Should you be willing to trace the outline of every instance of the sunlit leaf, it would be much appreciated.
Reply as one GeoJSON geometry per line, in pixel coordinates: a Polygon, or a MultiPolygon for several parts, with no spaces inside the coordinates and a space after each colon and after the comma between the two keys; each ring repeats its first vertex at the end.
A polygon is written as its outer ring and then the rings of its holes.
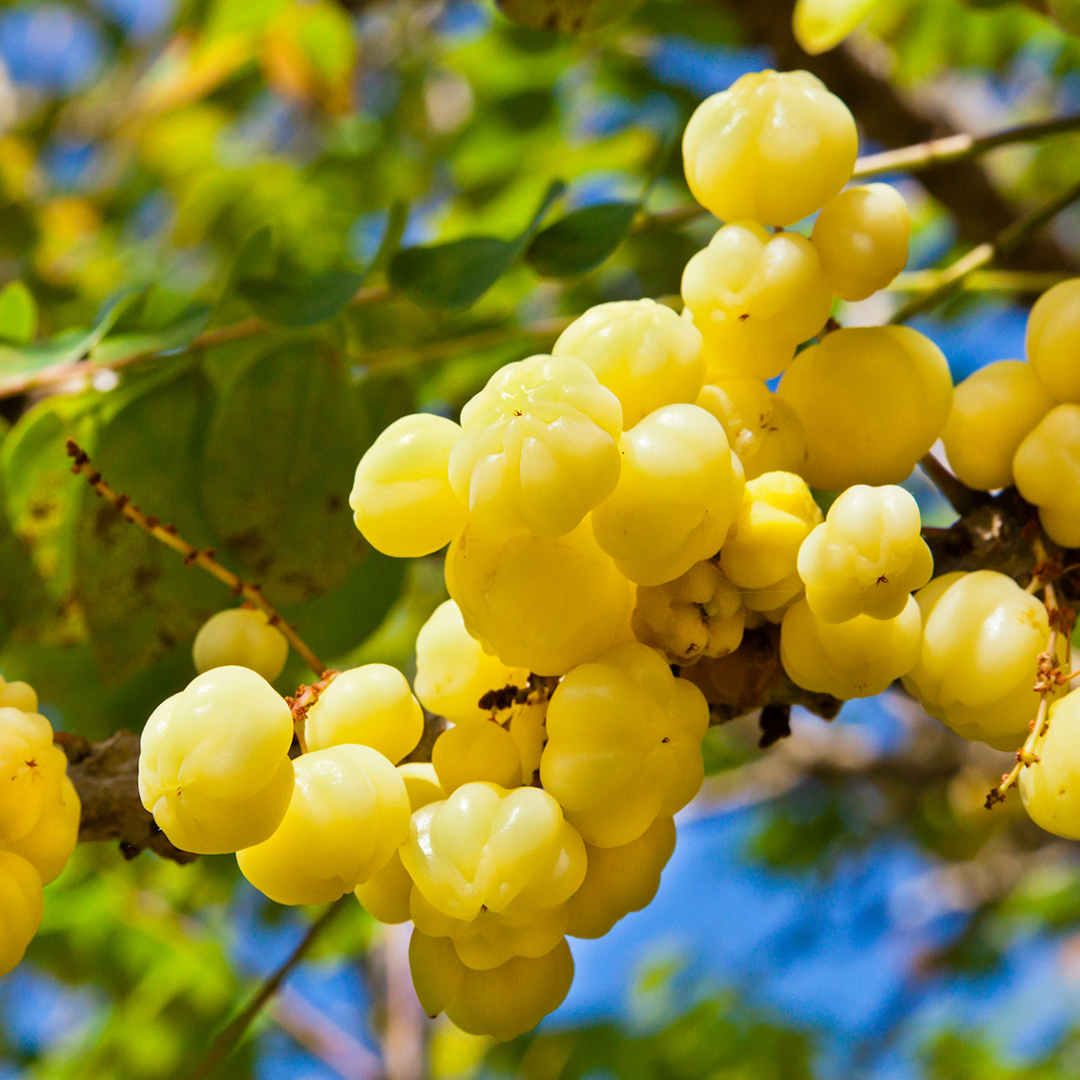
{"type": "Polygon", "coordinates": [[[37,327],[37,305],[31,292],[23,282],[17,280],[9,283],[0,293],[0,338],[18,345],[28,344],[33,338],[37,327]]]}

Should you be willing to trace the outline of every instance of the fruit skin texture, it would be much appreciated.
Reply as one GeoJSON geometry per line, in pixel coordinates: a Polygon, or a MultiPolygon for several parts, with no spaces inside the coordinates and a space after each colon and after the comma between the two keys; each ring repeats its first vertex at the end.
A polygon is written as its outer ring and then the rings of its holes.
{"type": "Polygon", "coordinates": [[[0,848],[25,837],[36,825],[55,799],[66,772],[67,761],[63,752],[53,744],[53,732],[48,720],[39,714],[26,712],[14,705],[0,706],[0,848]]]}
{"type": "Polygon", "coordinates": [[[49,884],[59,876],[71,855],[77,842],[80,822],[81,804],[71,779],[64,775],[50,800],[46,802],[35,826],[20,839],[0,844],[0,849],[22,856],[37,870],[43,885],[49,884]]]}
{"type": "Polygon", "coordinates": [[[468,507],[475,525],[496,536],[528,531],[544,537],[557,537],[572,531],[590,510],[613,491],[619,475],[618,439],[622,429],[622,409],[616,396],[599,383],[591,368],[575,357],[538,355],[503,366],[461,411],[462,436],[449,456],[449,479],[455,494],[468,507]]]}
{"type": "Polygon", "coordinates": [[[1039,508],[1039,518],[1049,538],[1065,547],[1080,546],[1080,405],[1067,403],[1051,409],[1020,444],[1013,460],[1013,473],[1018,490],[1025,499],[1039,508]]]}
{"type": "Polygon", "coordinates": [[[455,723],[486,721],[491,713],[479,707],[478,702],[488,691],[527,684],[529,672],[523,668],[512,668],[484,650],[480,642],[469,634],[457,604],[451,599],[439,606],[418,633],[416,645],[416,676],[414,682],[416,695],[425,707],[455,723]]]}
{"type": "Polygon", "coordinates": [[[1031,365],[1018,360],[1003,360],[988,364],[974,372],[955,388],[952,410],[941,436],[952,472],[970,488],[986,491],[1006,487],[1013,483],[1013,459],[1021,443],[1055,405],[1054,399],[1040,381],[1031,365]]]}
{"type": "Polygon", "coordinates": [[[559,802],[569,820],[590,844],[606,847],[622,846],[640,837],[659,816],[671,816],[694,798],[703,780],[701,743],[708,726],[708,705],[697,687],[673,675],[660,653],[636,642],[618,646],[595,662],[579,666],[562,680],[549,703],[547,719],[548,742],[540,764],[542,784],[559,802]]]}
{"type": "Polygon", "coordinates": [[[369,747],[345,744],[301,755],[295,762],[295,788],[287,813],[275,833],[264,842],[237,852],[237,863],[248,881],[270,898],[281,904],[315,904],[332,902],[384,868],[408,834],[410,803],[402,777],[383,755],[369,747]]]}
{"type": "Polygon", "coordinates": [[[573,960],[564,938],[550,953],[538,958],[516,957],[493,969],[478,971],[468,968],[458,957],[449,938],[433,938],[414,930],[409,949],[410,968],[417,996],[426,1013],[433,1017],[442,1011],[461,1030],[478,1035],[487,1035],[505,1041],[529,1031],[564,1000],[573,979],[573,960]]]}
{"type": "Polygon", "coordinates": [[[41,879],[34,867],[24,857],[5,851],[0,851],[0,977],[18,965],[41,922],[44,898],[41,879]]]}
{"type": "Polygon", "coordinates": [[[826,623],[815,616],[805,599],[799,600],[786,611],[781,627],[780,654],[784,670],[797,685],[816,693],[826,693],[843,700],[873,696],[882,692],[913,667],[919,658],[922,622],[919,607],[914,598],[908,596],[907,604],[899,615],[889,619],[878,619],[862,613],[845,622],[826,623]]]}
{"type": "Polygon", "coordinates": [[[770,471],[800,472],[806,455],[805,439],[801,424],[789,405],[776,397],[762,380],[745,377],[732,377],[704,385],[695,403],[713,414],[723,425],[730,446],[739,458],[748,481],[770,471]]]}
{"type": "Polygon", "coordinates": [[[412,815],[408,839],[401,849],[401,860],[426,902],[452,918],[472,921],[484,910],[516,916],[535,915],[565,902],[584,880],[586,856],[581,836],[564,818],[562,809],[549,792],[530,787],[507,790],[489,782],[474,782],[460,787],[444,801],[429,804],[412,815]]]}
{"type": "Polygon", "coordinates": [[[598,938],[604,935],[625,915],[645,908],[657,894],[661,875],[675,848],[676,832],[672,817],[659,817],[640,838],[624,846],[603,848],[586,845],[588,860],[585,881],[569,901],[568,935],[581,938],[598,938]]]}
{"type": "Polygon", "coordinates": [[[691,192],[698,201],[723,221],[747,219],[766,225],[788,226],[807,216],[840,191],[851,176],[857,153],[857,132],[851,113],[840,99],[831,94],[817,78],[804,71],[780,73],[768,70],[742,76],[728,89],[705,100],[693,113],[682,139],[684,167],[691,192]]]}
{"type": "Polygon", "coordinates": [[[1077,340],[1080,329],[1080,278],[1074,278],[1057,284],[1042,294],[1033,306],[1028,318],[1026,334],[1026,349],[1029,361],[1036,374],[1047,389],[1058,401],[1080,403],[1080,345],[1077,340]]]}
{"type": "MultiPolygon", "coordinates": [[[[410,896],[413,886],[412,880],[401,861],[399,852],[395,851],[386,865],[357,887],[354,892],[358,900],[373,918],[386,924],[398,924],[410,920],[410,896]]],[[[396,767],[405,785],[412,813],[432,802],[444,800],[447,794],[440,786],[433,766],[429,763],[407,763],[396,767]]]]}
{"type": "Polygon", "coordinates": [[[287,757],[293,736],[292,714],[287,704],[262,677],[246,668],[233,666],[214,669],[195,678],[185,690],[161,703],[147,722],[142,735],[139,768],[140,798],[174,846],[199,854],[229,853],[264,841],[277,829],[288,807],[294,784],[293,762],[287,757]]]}
{"type": "Polygon", "coordinates": [[[907,262],[911,225],[910,215],[902,195],[888,184],[877,183],[843,191],[827,202],[818,217],[811,237],[832,290],[846,301],[862,300],[888,285],[903,269],[907,262]]]}
{"type": "Polygon", "coordinates": [[[704,368],[701,334],[671,309],[651,299],[603,303],[590,308],[563,331],[553,347],[553,355],[571,355],[586,363],[595,373],[600,383],[616,394],[622,407],[623,427],[629,429],[655,410],[669,404],[694,401],[703,384],[704,368]]]}
{"type": "Polygon", "coordinates": [[[1038,761],[1020,771],[1018,785],[1023,804],[1033,821],[1048,832],[1071,839],[1080,839],[1080,723],[1080,693],[1073,691],[1057,701],[1050,708],[1048,729],[1041,746],[1037,747],[1038,761]]]}
{"type": "Polygon", "coordinates": [[[269,625],[267,613],[251,608],[235,608],[216,613],[200,628],[193,645],[193,658],[196,669],[200,674],[217,667],[234,665],[249,668],[271,682],[281,674],[288,656],[288,642],[276,627],[269,625]]]}
{"type": "Polygon", "coordinates": [[[806,587],[806,599],[817,620],[836,624],[863,614],[879,619],[893,619],[906,608],[910,592],[927,584],[933,572],[933,558],[921,534],[921,518],[916,500],[905,490],[893,485],[875,488],[859,484],[846,490],[830,507],[825,522],[814,529],[798,551],[798,572],[806,587]]]}
{"type": "Polygon", "coordinates": [[[938,346],[923,335],[904,326],[837,329],[798,355],[783,377],[777,395],[790,404],[804,427],[808,456],[800,472],[813,488],[839,492],[855,484],[885,485],[902,482],[940,435],[951,409],[953,390],[948,365],[938,346]]]}
{"type": "Polygon", "coordinates": [[[395,557],[417,557],[435,552],[446,545],[465,523],[469,512],[452,491],[447,472],[451,450],[461,436],[461,428],[449,419],[429,414],[415,414],[398,419],[382,432],[359,462],[349,502],[357,528],[376,550],[395,557]]]}
{"type": "Polygon", "coordinates": [[[594,659],[620,641],[631,639],[630,618],[634,601],[633,585],[622,575],[594,538],[591,522],[585,521],[568,535],[551,540],[524,533],[507,539],[486,535],[470,523],[450,547],[446,557],[446,585],[451,596],[458,605],[469,633],[488,644],[504,664],[525,668],[540,675],[562,675],[578,664],[594,659]]]}
{"type": "Polygon", "coordinates": [[[620,572],[639,585],[657,585],[681,576],[697,562],[716,554],[730,529],[742,499],[744,484],[742,465],[730,450],[722,426],[712,415],[694,405],[680,404],[657,410],[624,435],[619,446],[624,461],[619,483],[611,497],[593,511],[592,522],[597,543],[614,559],[620,572]]]}
{"type": "Polygon", "coordinates": [[[372,747],[395,764],[409,754],[418,744],[423,733],[423,711],[401,672],[387,664],[369,664],[339,673],[308,710],[305,722],[305,741],[309,751],[321,750],[337,745],[352,743],[372,747]]]}
{"type": "Polygon", "coordinates": [[[807,239],[796,233],[771,234],[755,222],[741,221],[725,225],[714,236],[707,247],[690,258],[682,274],[681,291],[686,307],[684,313],[702,333],[707,381],[740,376],[768,379],[782,372],[791,362],[798,344],[818,333],[828,320],[833,293],[814,247],[807,239]]]}
{"type": "Polygon", "coordinates": [[[729,581],[716,563],[710,560],[698,562],[679,578],[658,586],[639,586],[631,625],[638,640],[662,653],[670,664],[691,665],[703,657],[718,657],[734,651],[742,640],[747,616],[740,590],[729,581]]]}
{"type": "Polygon", "coordinates": [[[923,642],[919,661],[903,678],[904,687],[934,716],[965,738],[985,742],[998,749],[1014,749],[1022,743],[1038,708],[1039,696],[1034,690],[1037,654],[1046,648],[1050,628],[1043,602],[1025,592],[1012,579],[996,571],[982,570],[970,573],[952,572],[935,578],[915,595],[923,616],[923,642]]]}
{"type": "Polygon", "coordinates": [[[729,580],[743,591],[743,602],[751,611],[774,612],[788,604],[802,592],[803,586],[797,572],[797,560],[800,547],[811,532],[824,518],[803,478],[791,473],[771,471],[749,482],[731,533],[720,552],[720,565],[729,580]]]}

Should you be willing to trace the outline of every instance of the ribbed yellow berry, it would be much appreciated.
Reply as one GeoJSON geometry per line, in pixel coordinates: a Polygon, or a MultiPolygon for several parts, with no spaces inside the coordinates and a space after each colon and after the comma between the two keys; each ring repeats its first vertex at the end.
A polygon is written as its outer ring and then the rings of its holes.
{"type": "Polygon", "coordinates": [[[1049,411],[1020,444],[1013,459],[1013,475],[1020,494],[1029,502],[1037,506],[1042,527],[1053,541],[1066,547],[1080,546],[1080,405],[1069,403],[1057,406],[1049,411]]]}
{"type": "Polygon", "coordinates": [[[709,98],[697,107],[686,128],[683,140],[684,167],[691,192],[698,201],[722,220],[748,219],[762,224],[788,226],[811,214],[842,189],[851,176],[857,153],[857,131],[850,111],[817,78],[804,71],[779,73],[770,70],[743,75],[727,90],[709,98]]]}
{"type": "Polygon", "coordinates": [[[37,824],[44,810],[56,796],[66,771],[67,761],[62,751],[53,744],[51,724],[42,716],[10,705],[0,707],[0,847],[24,837],[37,824]]]}
{"type": "Polygon", "coordinates": [[[576,357],[539,355],[504,366],[490,379],[486,387],[466,404],[461,413],[463,434],[449,456],[449,482],[478,527],[492,534],[507,535],[527,531],[546,537],[558,537],[572,531],[587,513],[613,491],[619,475],[618,439],[622,428],[622,409],[616,396],[599,383],[592,370],[576,357]]]}
{"type": "Polygon", "coordinates": [[[1029,361],[1039,379],[1057,400],[1080,403],[1080,347],[1077,342],[1080,331],[1080,277],[1057,283],[1038,299],[1032,308],[1028,318],[1026,336],[1026,348],[1029,361]]]}
{"type": "Polygon", "coordinates": [[[270,898],[281,904],[316,904],[334,901],[386,866],[407,835],[410,810],[409,800],[402,777],[384,755],[367,746],[343,744],[303,755],[295,760],[295,787],[289,807],[278,829],[266,841],[237,852],[237,864],[248,881],[270,898]]]}
{"type": "Polygon", "coordinates": [[[796,39],[803,50],[812,55],[817,55],[834,47],[856,27],[872,10],[880,0],[796,0],[793,18],[793,29],[796,39]]]}
{"type": "Polygon", "coordinates": [[[442,732],[436,740],[432,749],[431,759],[441,786],[449,794],[464,784],[476,781],[488,781],[507,789],[519,786],[522,781],[521,760],[517,744],[509,732],[493,721],[463,724],[442,732]]]}
{"type": "Polygon", "coordinates": [[[617,396],[622,407],[623,427],[628,430],[650,413],[666,405],[694,401],[704,381],[701,334],[671,309],[648,298],[634,301],[616,301],[594,306],[573,322],[560,336],[552,350],[554,355],[568,354],[581,360],[593,370],[600,382],[617,396]]]}
{"type": "Polygon", "coordinates": [[[39,927],[43,911],[43,893],[41,879],[32,865],[21,856],[0,850],[0,976],[9,972],[21,961],[26,949],[39,927]]]}
{"type": "Polygon", "coordinates": [[[0,843],[0,849],[22,856],[37,869],[43,885],[47,885],[57,878],[66,865],[77,842],[80,823],[80,801],[71,780],[65,775],[51,798],[45,802],[38,820],[32,829],[19,839],[0,843]]]}
{"type": "Polygon", "coordinates": [[[1050,706],[1048,731],[1041,745],[1037,747],[1038,760],[1020,771],[1018,786],[1023,804],[1032,820],[1048,832],[1071,839],[1080,839],[1080,723],[1080,692],[1073,691],[1050,706]]]}
{"type": "Polygon", "coordinates": [[[401,672],[387,664],[369,664],[339,673],[308,710],[305,723],[305,738],[308,751],[320,750],[337,745],[352,743],[372,747],[393,763],[400,761],[416,747],[423,733],[423,711],[401,672]]]}
{"type": "Polygon", "coordinates": [[[0,675],[0,707],[14,707],[26,713],[36,713],[38,708],[38,700],[36,692],[27,682],[8,682],[0,675]]]}

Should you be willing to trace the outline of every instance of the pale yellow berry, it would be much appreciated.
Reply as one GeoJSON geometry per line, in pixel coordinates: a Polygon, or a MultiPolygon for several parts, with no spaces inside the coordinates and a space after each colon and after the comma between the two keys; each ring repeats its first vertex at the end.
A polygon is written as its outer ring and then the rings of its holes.
{"type": "Polygon", "coordinates": [[[31,863],[38,872],[43,884],[48,884],[57,878],[67,863],[78,839],[81,805],[76,791],[69,777],[63,776],[56,791],[43,807],[37,822],[31,830],[19,839],[0,843],[0,848],[21,856],[31,863]]]}
{"type": "Polygon", "coordinates": [[[1074,278],[1055,285],[1041,296],[1032,308],[1027,322],[1026,345],[1028,358],[1036,374],[1056,400],[1080,403],[1080,295],[1080,278],[1074,278]]]}
{"type": "Polygon", "coordinates": [[[623,436],[620,445],[623,461],[619,483],[612,496],[594,510],[592,520],[596,541],[614,560],[621,573],[640,585],[655,585],[678,578],[697,562],[717,554],[740,506],[744,485],[742,466],[729,448],[723,428],[713,415],[692,404],[670,405],[651,414],[623,436]]]}
{"type": "Polygon", "coordinates": [[[955,388],[953,406],[941,436],[951,469],[964,484],[977,490],[988,491],[1009,486],[1013,481],[1013,460],[1021,443],[1055,405],[1055,401],[1040,381],[1030,365],[1017,360],[1002,360],[987,365],[971,374],[955,388]]]}
{"type": "Polygon", "coordinates": [[[886,620],[862,614],[844,622],[828,623],[817,618],[804,598],[786,610],[781,628],[780,654],[785,673],[799,686],[816,693],[826,693],[843,700],[873,696],[881,693],[916,664],[920,654],[922,621],[918,604],[910,595],[900,615],[886,620]]]}
{"type": "Polygon", "coordinates": [[[845,301],[863,300],[888,285],[903,269],[907,261],[911,224],[910,215],[902,195],[889,184],[877,183],[866,186],[847,189],[826,202],[817,219],[811,238],[833,291],[845,301]]]}
{"type": "Polygon", "coordinates": [[[948,365],[939,348],[923,335],[904,326],[837,329],[798,355],[785,373],[777,393],[789,403],[803,426],[808,456],[800,472],[812,487],[837,492],[858,483],[875,485],[894,484],[904,480],[942,432],[952,404],[953,390],[948,365]]]}
{"type": "Polygon", "coordinates": [[[1052,408],[1023,440],[1018,448],[1013,461],[1013,473],[1018,490],[1025,499],[1039,508],[1040,521],[1048,536],[1063,547],[1080,546],[1080,405],[1069,403],[1052,408]]]}
{"type": "Polygon", "coordinates": [[[270,898],[281,904],[319,904],[334,901],[386,866],[408,834],[410,808],[403,778],[383,755],[367,746],[345,744],[302,755],[295,762],[295,787],[289,807],[278,829],[264,842],[237,852],[237,864],[248,881],[270,898]]]}
{"type": "Polygon", "coordinates": [[[798,572],[805,585],[807,601],[816,618],[829,623],[839,623],[863,614],[879,619],[890,619],[899,615],[908,604],[909,593],[927,584],[933,572],[933,558],[921,534],[921,518],[917,502],[908,492],[896,486],[872,487],[857,485],[847,489],[830,507],[825,522],[817,526],[802,544],[798,554],[798,572]]]}
{"type": "Polygon", "coordinates": [[[504,788],[518,787],[522,782],[521,759],[517,744],[509,732],[494,721],[462,724],[443,732],[437,738],[432,749],[431,759],[441,786],[449,794],[464,784],[476,781],[488,781],[504,788]]]}
{"type": "Polygon", "coordinates": [[[197,672],[202,673],[217,667],[233,665],[249,668],[271,682],[282,673],[288,654],[288,642],[280,631],[270,624],[266,613],[252,608],[235,608],[216,613],[200,628],[193,645],[193,658],[197,672]]]}
{"type": "Polygon", "coordinates": [[[1038,760],[1020,771],[1019,790],[1025,808],[1033,821],[1047,831],[1071,839],[1080,839],[1080,723],[1080,692],[1073,691],[1054,703],[1050,709],[1048,731],[1042,743],[1036,749],[1038,760]]]}
{"type": "Polygon", "coordinates": [[[581,360],[593,370],[600,382],[617,396],[622,407],[624,429],[629,429],[650,413],[663,406],[683,402],[693,402],[703,383],[704,366],[700,333],[672,310],[649,298],[633,301],[616,301],[593,306],[563,331],[552,350],[554,355],[568,354],[581,360]]]}
{"type": "Polygon", "coordinates": [[[506,535],[527,531],[546,537],[557,537],[572,531],[590,510],[609,495],[619,478],[618,438],[622,429],[622,409],[616,396],[599,383],[591,368],[574,356],[537,356],[503,366],[489,381],[486,387],[466,404],[461,413],[462,435],[449,457],[449,480],[460,501],[467,505],[476,526],[492,534],[506,535]]]}
{"type": "Polygon", "coordinates": [[[517,747],[521,766],[522,782],[526,784],[537,783],[539,779],[539,770],[543,748],[547,741],[546,724],[547,700],[531,701],[513,706],[509,727],[509,731],[517,747]]]}
{"type": "Polygon", "coordinates": [[[423,733],[423,711],[401,672],[387,664],[368,664],[339,673],[308,710],[305,723],[305,738],[308,751],[321,750],[332,746],[351,743],[372,747],[395,764],[416,748],[423,733]]]}
{"type": "Polygon", "coordinates": [[[54,745],[51,726],[43,716],[10,705],[0,707],[0,847],[24,837],[38,823],[43,811],[56,797],[66,771],[67,761],[62,751],[54,745]]]}
{"type": "Polygon", "coordinates": [[[800,47],[809,54],[816,55],[835,47],[877,6],[880,0],[796,0],[793,18],[793,30],[800,47]]]}
{"type": "Polygon", "coordinates": [[[701,561],[673,581],[654,587],[639,586],[631,625],[639,641],[661,652],[670,663],[681,665],[693,664],[703,657],[720,657],[735,650],[742,639],[747,617],[740,590],[730,582],[714,561],[701,561]]]}
{"type": "Polygon", "coordinates": [[[359,462],[349,503],[358,529],[373,547],[385,554],[400,557],[415,557],[431,553],[445,546],[463,526],[469,513],[455,495],[449,483],[448,468],[451,450],[461,436],[461,428],[449,419],[429,414],[414,414],[395,421],[381,434],[359,462]]]}
{"type": "Polygon", "coordinates": [[[18,965],[39,927],[43,911],[43,893],[41,879],[32,865],[21,856],[0,850],[0,977],[18,965]]]}
{"type": "Polygon", "coordinates": [[[799,344],[818,333],[827,322],[833,294],[813,244],[799,234],[786,232],[774,235],[759,225],[744,221],[725,225],[715,235],[709,245],[686,264],[680,289],[686,306],[684,313],[702,333],[707,383],[731,377],[770,378],[781,373],[790,363],[799,344]]]}
{"type": "Polygon", "coordinates": [[[33,688],[26,682],[6,682],[0,675],[0,707],[15,707],[26,713],[36,713],[38,708],[38,700],[37,695],[33,688]]]}
{"type": "Polygon", "coordinates": [[[589,520],[569,534],[552,540],[525,533],[506,539],[487,535],[470,523],[450,547],[446,559],[446,586],[457,603],[469,633],[491,646],[501,662],[543,675],[559,675],[597,656],[620,641],[631,639],[630,618],[634,600],[633,585],[619,572],[611,558],[597,544],[589,520]]]}
{"type": "Polygon", "coordinates": [[[857,131],[850,111],[815,77],[804,71],[779,73],[769,70],[742,76],[726,91],[714,95],[700,104],[688,123],[683,140],[683,159],[688,183],[694,197],[721,220],[747,219],[769,225],[791,225],[812,213],[843,188],[852,173],[857,153],[857,131]]]}

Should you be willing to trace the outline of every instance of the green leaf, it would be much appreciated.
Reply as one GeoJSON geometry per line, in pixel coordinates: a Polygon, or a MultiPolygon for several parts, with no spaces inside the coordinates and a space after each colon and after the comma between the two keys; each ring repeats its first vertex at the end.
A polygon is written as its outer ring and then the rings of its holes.
{"type": "Polygon", "coordinates": [[[299,278],[285,273],[274,279],[248,278],[237,283],[236,291],[264,321],[289,329],[301,329],[327,322],[342,311],[351,301],[363,283],[364,275],[346,272],[330,272],[299,278]]]}
{"type": "Polygon", "coordinates": [[[531,28],[570,33],[578,33],[602,27],[627,14],[640,4],[643,0],[497,0],[497,4],[506,16],[514,21],[531,28]]]}
{"type": "Polygon", "coordinates": [[[18,345],[24,345],[30,342],[35,335],[38,321],[37,306],[32,293],[22,281],[17,280],[9,283],[0,293],[0,338],[18,345]]]}
{"type": "MultiPolygon", "coordinates": [[[[185,567],[181,556],[126,520],[105,500],[93,500],[84,507],[77,524],[74,590],[90,632],[90,644],[103,678],[114,684],[155,663],[179,643],[190,640],[208,615],[232,602],[228,589],[201,570],[185,567]]],[[[214,397],[206,377],[187,362],[111,393],[109,414],[100,424],[93,464],[113,487],[128,496],[145,513],[176,525],[181,536],[201,549],[211,544],[211,531],[202,510],[199,469],[202,444],[214,397]]]]}
{"type": "Polygon", "coordinates": [[[0,345],[0,388],[7,379],[17,379],[47,367],[72,363],[88,355],[103,339],[124,313],[128,311],[143,295],[143,290],[130,290],[105,302],[90,330],[70,330],[42,343],[18,348],[0,345]]]}
{"type": "Polygon", "coordinates": [[[441,244],[405,249],[391,259],[388,273],[391,286],[424,307],[452,311],[467,308],[476,301],[523,256],[549,208],[565,189],[565,185],[557,181],[550,185],[529,226],[516,238],[508,240],[485,236],[467,237],[441,244]]]}
{"type": "Polygon", "coordinates": [[[578,276],[598,266],[612,254],[625,237],[639,208],[639,203],[609,202],[592,205],[573,211],[538,233],[528,248],[525,259],[539,274],[550,277],[567,278],[578,276]]]}
{"type": "Polygon", "coordinates": [[[210,307],[201,304],[191,306],[174,320],[158,328],[148,329],[138,329],[108,337],[90,350],[89,357],[96,362],[108,363],[118,358],[131,355],[164,353],[186,347],[206,328],[210,314],[210,307]]]}
{"type": "Polygon", "coordinates": [[[247,359],[217,405],[207,439],[202,468],[204,502],[220,548],[234,555],[275,604],[298,602],[319,594],[343,579],[365,549],[346,503],[357,463],[369,440],[367,418],[347,381],[340,357],[313,341],[298,341],[257,352],[247,359]]]}

